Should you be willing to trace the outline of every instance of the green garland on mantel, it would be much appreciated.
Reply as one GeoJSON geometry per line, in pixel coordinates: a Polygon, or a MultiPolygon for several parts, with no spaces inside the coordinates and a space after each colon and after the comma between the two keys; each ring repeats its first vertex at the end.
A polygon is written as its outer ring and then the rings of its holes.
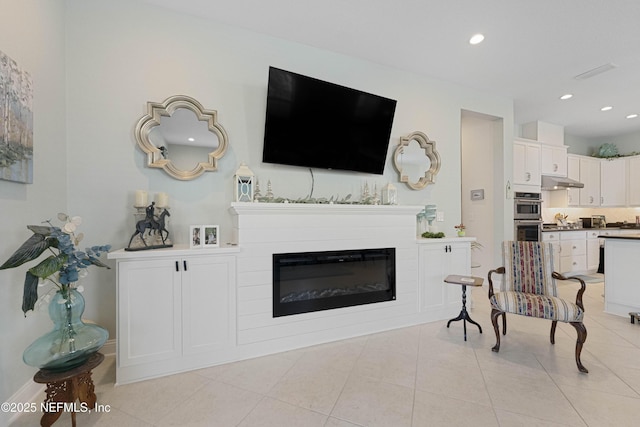
{"type": "Polygon", "coordinates": [[[591,155],[594,157],[607,159],[624,157],[640,155],[640,152],[633,151],[633,152],[626,154],[620,154],[616,145],[611,143],[606,143],[601,145],[597,151],[591,155]]]}

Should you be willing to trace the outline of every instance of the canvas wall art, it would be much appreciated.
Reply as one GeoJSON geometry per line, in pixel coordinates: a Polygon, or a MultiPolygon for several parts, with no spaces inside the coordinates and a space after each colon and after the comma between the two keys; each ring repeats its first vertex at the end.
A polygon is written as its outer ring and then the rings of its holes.
{"type": "Polygon", "coordinates": [[[30,74],[24,70],[12,59],[0,50],[0,179],[24,183],[33,183],[33,111],[32,107],[33,95],[33,83],[30,74]]]}

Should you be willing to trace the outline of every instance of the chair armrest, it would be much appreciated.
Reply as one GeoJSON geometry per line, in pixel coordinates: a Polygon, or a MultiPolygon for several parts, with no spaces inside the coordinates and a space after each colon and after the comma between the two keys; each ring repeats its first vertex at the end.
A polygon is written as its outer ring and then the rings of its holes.
{"type": "Polygon", "coordinates": [[[553,272],[552,277],[557,280],[572,280],[580,282],[581,287],[578,291],[576,298],[576,305],[584,311],[584,307],[582,299],[584,293],[586,289],[586,285],[583,279],[576,277],[567,277],[557,272],[553,272]]]}
{"type": "Polygon", "coordinates": [[[492,270],[491,269],[488,273],[488,297],[491,298],[494,294],[492,276],[494,274],[505,274],[506,270],[505,271],[505,267],[499,267],[499,268],[492,270]]]}

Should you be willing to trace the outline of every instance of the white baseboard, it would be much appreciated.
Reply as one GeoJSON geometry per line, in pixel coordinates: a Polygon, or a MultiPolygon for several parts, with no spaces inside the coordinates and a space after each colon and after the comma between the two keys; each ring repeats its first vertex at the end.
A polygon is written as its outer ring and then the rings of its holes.
{"type": "MultiPolygon", "coordinates": [[[[39,384],[29,380],[6,401],[12,407],[18,407],[27,403],[32,403],[41,404],[39,395],[45,391],[45,384],[39,384]]],[[[0,412],[0,426],[7,426],[16,421],[21,414],[20,412],[10,413],[12,412],[0,412]]],[[[100,350],[100,352],[106,356],[115,355],[116,351],[116,339],[108,340],[100,350]]]]}

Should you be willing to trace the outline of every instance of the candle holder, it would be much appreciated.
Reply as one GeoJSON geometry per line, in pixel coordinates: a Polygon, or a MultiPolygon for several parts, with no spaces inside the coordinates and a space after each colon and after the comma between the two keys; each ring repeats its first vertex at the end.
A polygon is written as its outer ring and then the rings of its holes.
{"type": "Polygon", "coordinates": [[[147,206],[134,206],[135,211],[134,216],[136,223],[135,230],[131,237],[126,251],[133,251],[173,247],[173,245],[169,237],[169,232],[167,227],[170,214],[168,206],[160,207],[155,206],[155,202],[147,206]]]}

